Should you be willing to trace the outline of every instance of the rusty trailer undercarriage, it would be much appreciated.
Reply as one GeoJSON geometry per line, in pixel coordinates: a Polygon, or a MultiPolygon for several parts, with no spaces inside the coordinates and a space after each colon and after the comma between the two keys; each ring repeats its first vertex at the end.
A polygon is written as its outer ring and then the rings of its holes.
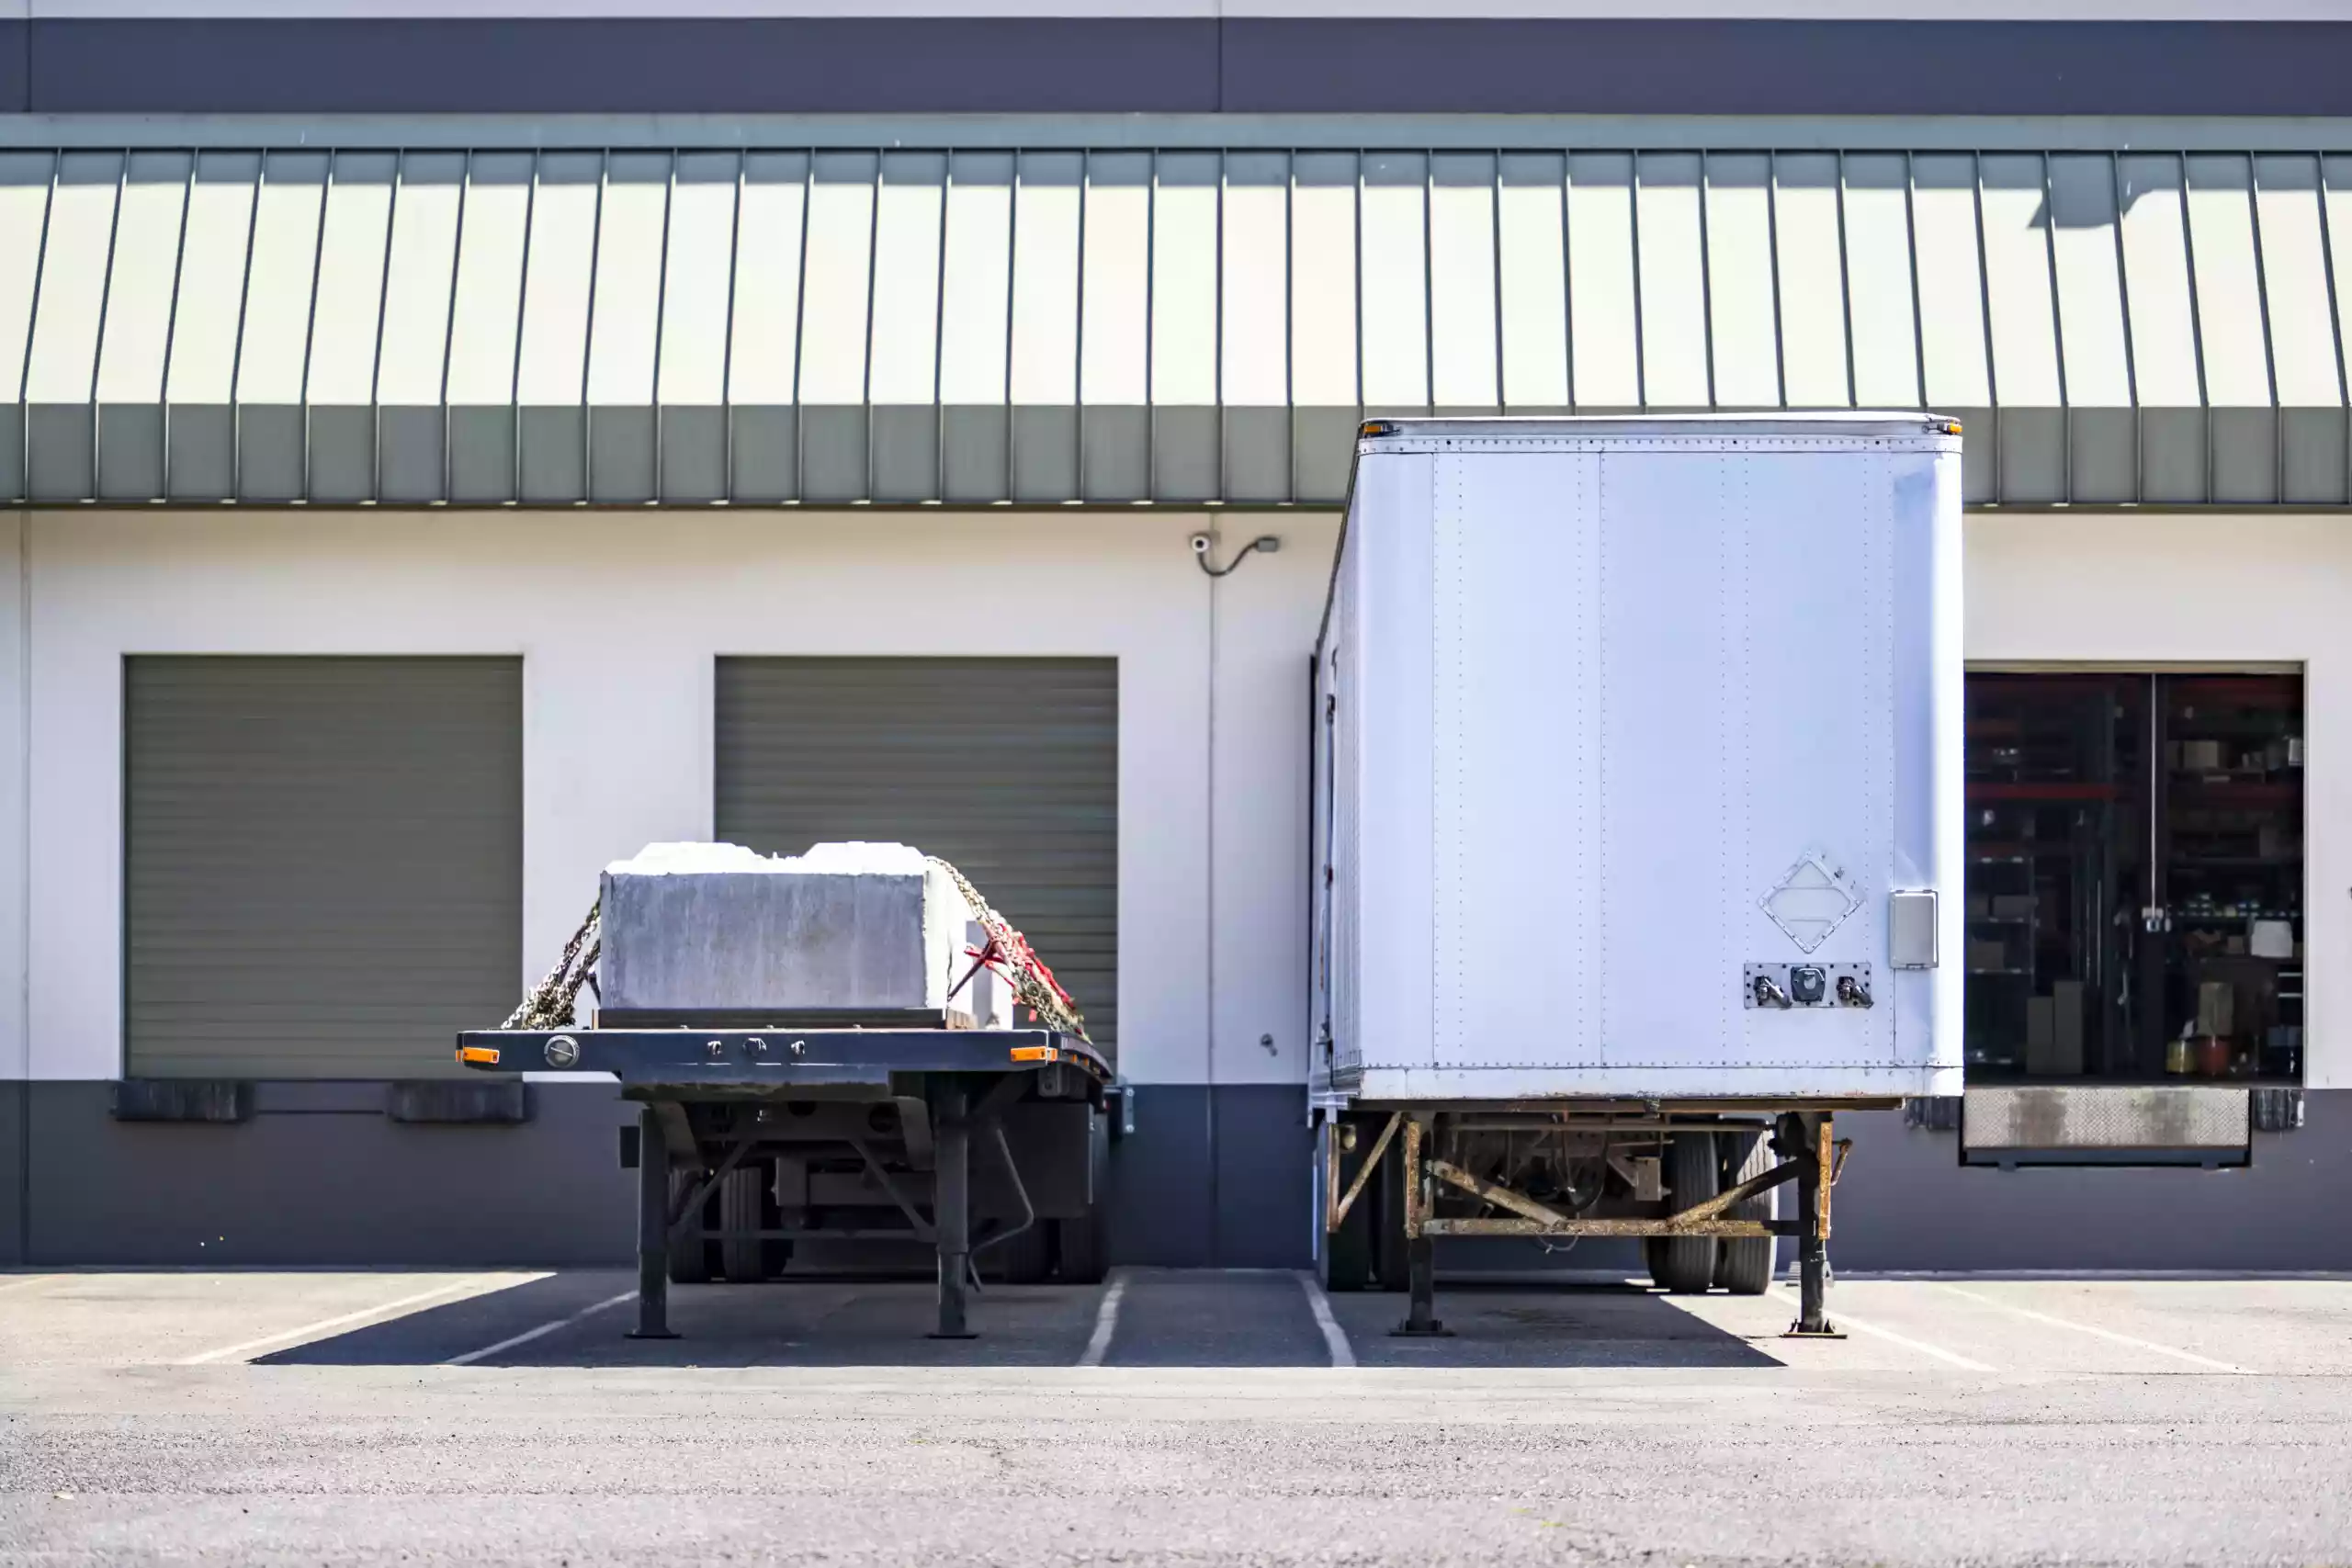
{"type": "Polygon", "coordinates": [[[1440,1236],[1487,1236],[1569,1243],[1591,1236],[1642,1238],[1651,1275],[1668,1291],[1687,1294],[1717,1287],[1758,1295],[1770,1288],[1779,1237],[1796,1239],[1800,1307],[1792,1336],[1838,1337],[1825,1310],[1832,1193],[1851,1143],[1833,1136],[1834,1111],[1863,1108],[1863,1101],[1797,1110],[1713,1101],[1684,1106],[1648,1101],[1623,1104],[1363,1107],[1333,1117],[1323,1138],[1326,1251],[1331,1289],[1404,1289],[1409,1304],[1398,1334],[1443,1334],[1434,1309],[1434,1242],[1440,1236]],[[1778,1216],[1778,1190],[1794,1185],[1793,1217],[1778,1216]]]}

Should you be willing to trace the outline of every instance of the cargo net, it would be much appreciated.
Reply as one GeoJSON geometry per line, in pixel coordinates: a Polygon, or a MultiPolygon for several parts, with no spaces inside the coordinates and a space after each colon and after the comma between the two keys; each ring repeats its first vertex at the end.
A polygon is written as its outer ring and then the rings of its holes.
{"type": "Polygon", "coordinates": [[[556,966],[531,990],[501,1027],[505,1030],[549,1030],[573,1027],[576,1023],[576,998],[583,984],[594,989],[593,973],[601,951],[600,932],[601,901],[592,905],[585,918],[566,944],[556,966]]]}
{"type": "Polygon", "coordinates": [[[959,992],[982,967],[990,970],[1010,984],[1018,1003],[1028,1010],[1031,1021],[1082,1040],[1088,1038],[1080,1009],[1021,932],[1001,915],[956,867],[937,856],[927,856],[925,861],[946,875],[969,905],[986,937],[982,945],[965,949],[973,964],[955,988],[959,992]]]}
{"type": "MultiPolygon", "coordinates": [[[[976,886],[956,866],[933,855],[925,859],[951,880],[973,911],[986,937],[982,944],[964,950],[972,964],[956,987],[957,993],[984,967],[1004,979],[1033,1021],[1082,1040],[1088,1038],[1080,1008],[1022,934],[981,896],[976,886]]],[[[577,996],[583,986],[594,989],[594,971],[600,953],[600,904],[594,904],[562,950],[559,962],[530,991],[501,1027],[506,1030],[540,1031],[575,1027],[577,996]]]]}

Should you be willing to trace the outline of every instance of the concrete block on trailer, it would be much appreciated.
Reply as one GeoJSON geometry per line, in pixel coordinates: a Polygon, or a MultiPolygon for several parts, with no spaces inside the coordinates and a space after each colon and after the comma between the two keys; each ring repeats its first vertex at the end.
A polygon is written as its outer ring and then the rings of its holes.
{"type": "Polygon", "coordinates": [[[770,857],[730,844],[658,844],[607,868],[602,879],[602,952],[598,969],[602,1007],[616,1010],[939,1011],[953,1007],[986,1027],[1011,1024],[1007,987],[968,985],[951,1000],[949,995],[968,970],[976,915],[949,877],[915,849],[899,844],[821,844],[797,857],[770,857]]]}

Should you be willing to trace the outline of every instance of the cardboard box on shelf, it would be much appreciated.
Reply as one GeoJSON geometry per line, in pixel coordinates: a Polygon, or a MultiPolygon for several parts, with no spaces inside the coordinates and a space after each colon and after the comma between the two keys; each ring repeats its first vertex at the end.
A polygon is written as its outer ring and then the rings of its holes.
{"type": "Polygon", "coordinates": [[[2037,908],[2037,898],[2031,894],[1994,895],[1990,900],[1990,913],[1993,919],[2007,920],[2020,920],[2033,919],[2037,908]]]}
{"type": "Polygon", "coordinates": [[[2184,740],[2180,743],[2181,758],[2180,765],[2183,770],[2193,772],[2220,770],[2223,765],[2222,742],[2216,739],[2184,740]]]}
{"type": "Polygon", "coordinates": [[[1998,940],[1972,939],[1968,942],[1966,951],[1966,968],[1972,972],[1996,972],[2007,967],[2007,946],[1998,940]]]}

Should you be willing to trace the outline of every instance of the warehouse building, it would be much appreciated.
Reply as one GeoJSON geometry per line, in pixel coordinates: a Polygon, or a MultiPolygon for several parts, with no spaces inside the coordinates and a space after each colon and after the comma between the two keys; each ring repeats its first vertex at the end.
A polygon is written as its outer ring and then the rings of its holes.
{"type": "Polygon", "coordinates": [[[1963,4],[1935,23],[1876,4],[1363,4],[571,6],[15,0],[0,10],[0,1262],[614,1261],[630,1244],[609,1087],[453,1083],[450,1036],[501,1018],[580,921],[601,866],[656,840],[906,839],[955,859],[1027,931],[1114,1050],[1135,1108],[1114,1163],[1114,1250],[1133,1261],[1297,1265],[1308,1256],[1307,673],[1359,422],[1381,414],[1930,407],[1964,423],[1969,683],[1968,1101],[1863,1115],[1836,1248],[1844,1267],[2352,1268],[2337,1190],[2352,1175],[2352,909],[2326,894],[2352,885],[2352,4],[1963,4]]]}

